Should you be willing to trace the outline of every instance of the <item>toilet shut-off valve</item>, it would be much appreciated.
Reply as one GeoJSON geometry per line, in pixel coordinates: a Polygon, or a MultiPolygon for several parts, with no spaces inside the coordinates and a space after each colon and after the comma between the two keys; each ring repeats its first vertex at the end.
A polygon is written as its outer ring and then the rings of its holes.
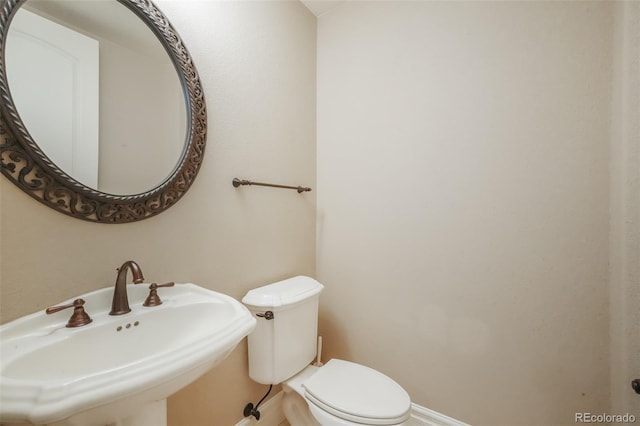
{"type": "Polygon", "coordinates": [[[270,393],[274,385],[270,385],[269,388],[263,397],[259,401],[255,406],[251,402],[246,405],[243,411],[244,418],[245,417],[253,416],[259,422],[261,414],[258,408],[270,393]]]}

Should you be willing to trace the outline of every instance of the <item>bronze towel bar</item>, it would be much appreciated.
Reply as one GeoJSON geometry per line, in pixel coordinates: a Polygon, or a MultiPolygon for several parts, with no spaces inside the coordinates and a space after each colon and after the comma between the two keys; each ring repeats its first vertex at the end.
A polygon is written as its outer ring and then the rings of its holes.
{"type": "Polygon", "coordinates": [[[232,182],[233,186],[237,188],[242,185],[252,185],[272,187],[279,188],[291,189],[295,189],[299,193],[311,191],[311,188],[307,187],[295,186],[290,186],[274,184],[255,182],[247,180],[242,180],[235,177],[232,182]]]}

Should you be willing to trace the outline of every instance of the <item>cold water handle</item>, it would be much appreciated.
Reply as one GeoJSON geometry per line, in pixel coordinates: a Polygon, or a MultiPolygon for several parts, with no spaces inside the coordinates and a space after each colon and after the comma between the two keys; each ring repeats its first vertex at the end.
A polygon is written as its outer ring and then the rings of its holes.
{"type": "Polygon", "coordinates": [[[167,283],[158,285],[157,283],[152,283],[149,287],[150,292],[147,298],[143,304],[143,306],[148,307],[158,306],[163,303],[157,293],[157,288],[166,287],[172,287],[176,284],[173,282],[169,282],[167,283]]]}

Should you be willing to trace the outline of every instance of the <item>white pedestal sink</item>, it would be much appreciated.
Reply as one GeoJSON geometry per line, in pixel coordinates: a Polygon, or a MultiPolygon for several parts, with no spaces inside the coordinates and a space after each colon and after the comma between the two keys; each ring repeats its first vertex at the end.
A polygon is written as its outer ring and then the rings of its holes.
{"type": "Polygon", "coordinates": [[[74,328],[65,327],[71,311],[67,310],[48,315],[41,311],[0,326],[0,421],[6,423],[89,425],[126,424],[126,418],[154,416],[152,407],[162,407],[163,400],[196,379],[227,357],[240,341],[254,329],[256,321],[243,305],[231,297],[191,284],[178,284],[174,287],[158,289],[164,303],[154,307],[141,306],[149,292],[147,284],[127,285],[131,312],[125,315],[109,316],[113,287],[104,288],[78,297],[85,300],[84,308],[94,321],[90,324],[74,328]]]}

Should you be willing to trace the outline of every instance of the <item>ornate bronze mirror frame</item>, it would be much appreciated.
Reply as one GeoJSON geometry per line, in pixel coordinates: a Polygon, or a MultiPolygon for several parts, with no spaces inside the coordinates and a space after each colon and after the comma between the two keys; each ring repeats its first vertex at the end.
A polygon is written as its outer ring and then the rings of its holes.
{"type": "MultiPolygon", "coordinates": [[[[176,167],[160,185],[148,191],[133,195],[112,195],[89,187],[77,181],[51,161],[29,134],[17,111],[8,86],[5,62],[5,46],[10,23],[17,10],[27,0],[1,0],[0,24],[0,169],[4,175],[27,194],[44,204],[60,212],[83,220],[102,223],[126,223],[145,219],[160,213],[174,204],[186,193],[198,173],[204,155],[207,129],[206,106],[201,83],[194,64],[183,42],[164,14],[149,0],[117,0],[133,12],[151,29],[161,42],[174,64],[181,82],[186,101],[187,115],[187,132],[183,151],[176,167]]],[[[154,153],[149,153],[151,161],[154,153]]]]}

